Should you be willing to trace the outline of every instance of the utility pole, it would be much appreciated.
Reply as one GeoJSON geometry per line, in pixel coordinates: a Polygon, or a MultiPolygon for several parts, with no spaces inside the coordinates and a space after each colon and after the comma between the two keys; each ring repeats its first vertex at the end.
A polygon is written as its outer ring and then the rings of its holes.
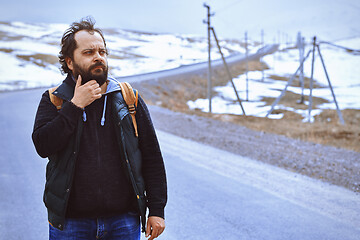
{"type": "MultiPolygon", "coordinates": [[[[262,75],[262,82],[264,82],[264,68],[262,58],[263,60],[263,55],[262,57],[261,55],[260,60],[262,75]]],[[[262,28],[261,33],[261,48],[265,47],[264,46],[264,31],[262,28]]]]}
{"type": "Polygon", "coordinates": [[[246,56],[246,101],[249,101],[249,97],[248,84],[248,39],[247,30],[245,33],[245,40],[246,56]]]}
{"type": "Polygon", "coordinates": [[[328,83],[330,89],[333,97],[334,102],[336,106],[337,111],[340,123],[343,125],[345,125],[345,123],[341,113],[340,109],[336,100],[335,94],[327,72],[323,58],[321,53],[320,50],[319,44],[316,45],[318,51],[319,57],[320,55],[321,62],[323,66],[324,72],[326,76],[328,83]]]}
{"type": "Polygon", "coordinates": [[[208,75],[207,90],[207,94],[209,102],[209,113],[213,112],[212,111],[212,90],[211,71],[211,40],[210,36],[211,34],[211,30],[210,17],[214,15],[210,13],[210,6],[205,3],[204,3],[203,7],[207,8],[207,21],[203,21],[206,25],[207,23],[208,42],[208,75]]]}
{"type": "Polygon", "coordinates": [[[241,100],[239,96],[232,78],[232,76],[230,72],[229,68],[227,64],[224,56],[221,50],[221,48],[214,29],[213,26],[211,29],[214,37],[220,54],[223,62],[223,64],[225,68],[228,75],[230,81],[234,90],[236,97],[240,105],[242,111],[244,115],[245,116],[246,116],[245,111],[242,105],[241,100]]]}
{"type": "MultiPolygon", "coordinates": [[[[271,113],[276,105],[284,95],[287,89],[291,84],[297,75],[298,72],[302,70],[305,61],[309,56],[311,52],[312,54],[312,65],[311,69],[310,88],[308,114],[308,122],[311,122],[312,99],[313,81],[315,56],[315,50],[317,49],[321,62],[323,66],[324,72],[326,76],[328,83],[329,87],[331,91],[338,115],[340,123],[344,125],[345,125],[345,122],[342,116],[340,109],[336,100],[335,94],[327,72],[322,54],[321,54],[319,45],[316,41],[316,35],[313,39],[313,46],[312,50],[309,50],[307,54],[302,60],[300,63],[300,65],[296,71],[289,80],[285,88],[281,93],[279,97],[275,100],[271,107],[270,111],[267,113],[266,117],[268,117],[271,113]]],[[[301,38],[303,42],[302,44],[304,44],[304,42],[303,38],[301,38]]]]}
{"type": "Polygon", "coordinates": [[[304,72],[303,67],[304,51],[305,46],[304,45],[304,39],[301,34],[301,32],[298,32],[297,39],[297,46],[299,50],[300,71],[299,78],[299,79],[301,90],[301,98],[298,103],[303,104],[304,104],[304,72]]]}
{"type": "Polygon", "coordinates": [[[311,122],[311,117],[312,103],[312,99],[313,81],[314,67],[315,57],[316,39],[316,35],[313,39],[313,43],[312,58],[312,63],[310,83],[310,90],[309,99],[308,116],[308,122],[311,122]]]}

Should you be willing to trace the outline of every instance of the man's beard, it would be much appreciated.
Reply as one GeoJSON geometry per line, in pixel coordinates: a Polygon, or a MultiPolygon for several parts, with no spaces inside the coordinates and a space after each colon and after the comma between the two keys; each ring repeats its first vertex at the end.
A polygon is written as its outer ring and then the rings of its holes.
{"type": "MultiPolygon", "coordinates": [[[[73,70],[74,76],[77,80],[79,74],[80,75],[81,75],[82,80],[82,84],[84,84],[89,81],[92,80],[96,80],[96,81],[100,86],[104,84],[107,79],[108,73],[108,69],[107,65],[106,65],[101,62],[97,62],[94,64],[90,66],[88,70],[86,70],[82,68],[76,63],[74,61],[73,66],[73,70]],[[101,66],[102,68],[102,73],[100,74],[92,74],[92,72],[91,72],[94,68],[98,67],[101,66]]],[[[98,68],[97,70],[94,71],[98,71],[98,68]]]]}

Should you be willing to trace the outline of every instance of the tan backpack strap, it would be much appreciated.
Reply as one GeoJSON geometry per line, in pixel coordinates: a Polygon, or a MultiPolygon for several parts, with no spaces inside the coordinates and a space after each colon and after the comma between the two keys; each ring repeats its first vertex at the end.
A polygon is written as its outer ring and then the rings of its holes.
{"type": "Polygon", "coordinates": [[[58,110],[62,109],[61,108],[63,103],[63,99],[60,98],[54,95],[53,93],[58,87],[59,86],[55,87],[48,89],[49,93],[49,95],[50,99],[53,104],[57,109],[58,110]]]}
{"type": "Polygon", "coordinates": [[[136,93],[135,98],[135,105],[137,108],[138,102],[138,92],[139,91],[135,90],[136,93]]]}
{"type": "Polygon", "coordinates": [[[135,117],[137,104],[138,100],[138,91],[136,91],[136,96],[131,86],[128,82],[122,82],[120,83],[119,83],[123,97],[128,107],[129,112],[132,118],[133,125],[135,130],[135,134],[137,138],[138,137],[138,133],[136,119],[135,117]]]}

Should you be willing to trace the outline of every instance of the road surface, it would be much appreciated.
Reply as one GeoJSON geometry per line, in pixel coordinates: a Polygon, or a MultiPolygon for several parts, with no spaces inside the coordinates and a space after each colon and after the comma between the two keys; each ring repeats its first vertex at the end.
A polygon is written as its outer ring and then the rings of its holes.
{"type": "MultiPolygon", "coordinates": [[[[119,77],[117,79],[123,82],[124,81],[132,83],[132,82],[136,82],[163,78],[167,77],[176,76],[182,74],[197,72],[206,72],[208,66],[208,62],[202,62],[197,64],[185,65],[177,68],[148,73],[129,76],[119,77]]],[[[251,61],[259,58],[265,55],[273,53],[278,50],[279,45],[275,44],[270,44],[272,45],[267,45],[262,48],[260,48],[257,52],[249,54],[247,58],[242,54],[236,54],[226,57],[226,63],[230,66],[235,63],[244,63],[246,60],[251,61]]],[[[219,67],[223,67],[222,59],[215,59],[217,60],[212,60],[211,64],[213,69],[219,67]]]]}
{"type": "MultiPolygon", "coordinates": [[[[249,159],[181,138],[159,131],[158,133],[165,161],[168,179],[169,199],[166,211],[166,231],[159,239],[211,239],[215,240],[227,239],[359,239],[360,233],[360,196],[343,188],[324,183],[249,159]]],[[[36,240],[47,239],[48,231],[46,211],[42,201],[42,194],[45,178],[45,165],[47,160],[37,156],[31,141],[32,126],[38,102],[44,89],[29,90],[0,94],[0,150],[0,190],[1,194],[0,209],[0,239],[9,240],[17,239],[36,240]]]]}

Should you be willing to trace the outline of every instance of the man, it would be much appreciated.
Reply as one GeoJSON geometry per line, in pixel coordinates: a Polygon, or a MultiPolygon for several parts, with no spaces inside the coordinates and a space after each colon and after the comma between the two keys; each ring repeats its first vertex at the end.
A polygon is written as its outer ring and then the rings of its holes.
{"type": "Polygon", "coordinates": [[[139,96],[135,115],[137,127],[136,131],[129,111],[120,90],[119,83],[108,75],[107,52],[106,44],[101,30],[94,27],[93,19],[85,19],[72,24],[62,37],[61,49],[59,57],[63,72],[68,76],[55,91],[47,91],[43,94],[37,111],[32,138],[38,154],[49,159],[46,171],[46,181],[44,195],[44,202],[48,211],[49,239],[140,239],[140,218],[142,223],[142,229],[151,240],[159,236],[165,228],[164,211],[167,199],[167,188],[164,164],[157,139],[148,110],[143,100],[139,96]],[[150,210],[145,224],[146,207],[150,210]],[[57,108],[55,102],[60,100],[60,104],[57,108]]]}

